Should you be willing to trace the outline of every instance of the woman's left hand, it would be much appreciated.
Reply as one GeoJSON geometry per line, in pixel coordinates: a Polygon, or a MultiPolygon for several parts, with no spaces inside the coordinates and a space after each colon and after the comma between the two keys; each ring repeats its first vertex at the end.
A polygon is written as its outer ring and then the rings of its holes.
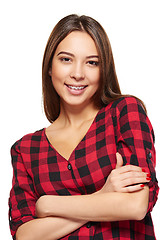
{"type": "Polygon", "coordinates": [[[118,153],[116,153],[117,163],[116,168],[113,170],[111,172],[106,181],[106,182],[102,188],[99,192],[99,193],[110,192],[133,192],[138,191],[143,189],[145,185],[143,185],[147,183],[151,180],[150,178],[150,174],[143,171],[140,167],[132,165],[127,165],[123,166],[123,161],[122,156],[118,153]]]}

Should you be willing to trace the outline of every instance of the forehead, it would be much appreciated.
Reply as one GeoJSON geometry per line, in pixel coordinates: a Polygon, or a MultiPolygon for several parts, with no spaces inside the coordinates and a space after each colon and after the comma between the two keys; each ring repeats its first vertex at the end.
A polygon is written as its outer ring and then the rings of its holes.
{"type": "Polygon", "coordinates": [[[57,47],[56,52],[54,53],[58,53],[60,51],[69,51],[73,53],[74,54],[86,55],[90,54],[94,54],[98,55],[98,52],[94,41],[88,33],[79,31],[74,31],[69,34],[61,41],[57,47]]]}

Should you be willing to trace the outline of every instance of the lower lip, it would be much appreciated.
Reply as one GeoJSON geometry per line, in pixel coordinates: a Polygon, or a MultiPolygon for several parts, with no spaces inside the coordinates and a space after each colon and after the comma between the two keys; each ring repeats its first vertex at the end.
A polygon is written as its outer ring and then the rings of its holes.
{"type": "Polygon", "coordinates": [[[68,90],[70,94],[75,95],[80,95],[85,91],[86,87],[82,89],[79,89],[75,90],[77,89],[73,89],[69,88],[66,84],[67,90],[68,90]]]}

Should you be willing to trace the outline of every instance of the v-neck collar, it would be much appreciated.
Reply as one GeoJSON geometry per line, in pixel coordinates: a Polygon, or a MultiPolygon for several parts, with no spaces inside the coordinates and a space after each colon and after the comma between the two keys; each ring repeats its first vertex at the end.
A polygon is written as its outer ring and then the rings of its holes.
{"type": "Polygon", "coordinates": [[[100,113],[102,112],[103,108],[103,106],[97,113],[95,117],[92,122],[87,131],[83,137],[77,145],[73,150],[70,155],[68,159],[67,159],[60,154],[56,149],[50,142],[47,136],[46,132],[46,128],[43,129],[44,135],[45,138],[49,145],[51,149],[55,151],[56,155],[61,158],[61,160],[67,161],[68,162],[72,160],[73,158],[73,156],[75,152],[80,146],[89,133],[91,132],[94,126],[94,124],[95,124],[100,113]]]}

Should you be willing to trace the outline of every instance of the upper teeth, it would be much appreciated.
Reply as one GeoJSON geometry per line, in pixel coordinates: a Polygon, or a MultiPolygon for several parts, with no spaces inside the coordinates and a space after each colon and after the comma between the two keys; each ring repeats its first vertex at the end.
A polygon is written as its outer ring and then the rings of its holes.
{"type": "Polygon", "coordinates": [[[85,88],[85,86],[75,87],[77,86],[72,86],[68,85],[69,88],[76,90],[80,90],[84,88],[85,88]]]}

